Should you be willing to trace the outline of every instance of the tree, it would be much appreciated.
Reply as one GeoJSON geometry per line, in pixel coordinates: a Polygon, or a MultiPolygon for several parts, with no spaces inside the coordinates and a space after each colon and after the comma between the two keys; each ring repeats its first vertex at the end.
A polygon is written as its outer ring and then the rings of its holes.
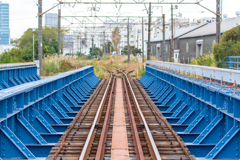
{"type": "Polygon", "coordinates": [[[221,68],[225,66],[224,64],[224,60],[225,62],[227,58],[225,57],[230,56],[240,56],[240,26],[235,27],[227,31],[223,34],[219,44],[217,43],[214,44],[212,48],[212,51],[214,55],[214,58],[216,62],[217,67],[221,67],[221,68]]]}
{"type": "Polygon", "coordinates": [[[97,47],[94,47],[94,52],[92,52],[92,48],[90,48],[90,55],[91,57],[95,56],[95,58],[98,56],[102,56],[103,54],[101,49],[97,47]]]}
{"type": "MultiPolygon", "coordinates": [[[[31,28],[29,28],[20,38],[10,42],[16,47],[11,50],[7,51],[0,55],[0,63],[4,63],[23,62],[28,62],[32,61],[33,58],[33,33],[31,28]]],[[[42,42],[43,48],[43,55],[45,56],[49,54],[53,54],[58,53],[58,40],[57,42],[58,36],[58,31],[57,27],[53,27],[49,28],[50,27],[44,27],[43,30],[43,44],[42,42]]],[[[35,37],[34,42],[34,51],[35,59],[38,59],[38,32],[37,28],[34,34],[35,37]]],[[[61,31],[61,37],[63,38],[65,35],[69,30],[63,28],[61,31]]],[[[61,43],[61,49],[63,49],[63,43],[61,43]]]]}
{"type": "Polygon", "coordinates": [[[118,45],[121,39],[120,32],[119,33],[119,29],[117,26],[112,32],[112,33],[111,37],[114,49],[116,52],[117,54],[119,51],[118,45]]]}
{"type": "MultiPolygon", "coordinates": [[[[141,49],[136,48],[135,45],[133,45],[131,46],[130,44],[130,54],[133,54],[135,56],[134,54],[136,53],[137,54],[138,53],[139,54],[143,53],[141,51],[141,49]]],[[[128,45],[127,45],[125,46],[124,47],[122,51],[122,54],[128,54],[128,45]]]]}

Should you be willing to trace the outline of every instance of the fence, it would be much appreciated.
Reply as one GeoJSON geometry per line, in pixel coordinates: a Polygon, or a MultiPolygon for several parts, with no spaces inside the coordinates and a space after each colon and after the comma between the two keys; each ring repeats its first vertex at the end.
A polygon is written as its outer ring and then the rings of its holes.
{"type": "Polygon", "coordinates": [[[223,63],[226,65],[225,68],[233,69],[238,70],[240,69],[240,56],[228,56],[227,59],[228,60],[223,63]]]}

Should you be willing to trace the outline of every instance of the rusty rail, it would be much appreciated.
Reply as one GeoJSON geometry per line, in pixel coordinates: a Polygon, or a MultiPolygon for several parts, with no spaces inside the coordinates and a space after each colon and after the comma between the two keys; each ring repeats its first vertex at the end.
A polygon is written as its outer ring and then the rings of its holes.
{"type": "Polygon", "coordinates": [[[108,132],[107,132],[108,130],[110,118],[111,108],[113,100],[113,96],[116,80],[116,78],[114,77],[112,86],[109,99],[106,113],[103,126],[100,139],[98,146],[97,152],[96,155],[96,159],[94,160],[102,160],[104,155],[105,146],[108,132]]]}
{"type": "Polygon", "coordinates": [[[130,90],[131,92],[136,105],[136,107],[139,113],[144,125],[146,131],[150,142],[152,148],[155,155],[153,156],[155,156],[157,160],[161,160],[161,157],[158,151],[157,147],[153,138],[150,130],[143,114],[141,110],[135,95],[133,91],[132,87],[128,78],[127,74],[123,72],[122,71],[117,69],[118,71],[122,72],[124,76],[125,76],[127,81],[129,85],[130,90]]]}
{"type": "Polygon", "coordinates": [[[122,78],[125,91],[125,95],[128,111],[130,121],[131,125],[131,128],[133,132],[133,140],[135,148],[135,152],[137,153],[136,155],[136,159],[139,160],[143,160],[145,159],[144,156],[141,144],[138,133],[134,117],[132,107],[131,105],[129,96],[127,90],[128,90],[125,79],[123,78],[125,77],[122,78]]]}
{"type": "Polygon", "coordinates": [[[174,136],[177,140],[181,147],[183,151],[190,160],[192,160],[191,156],[190,155],[182,143],[182,142],[176,133],[172,128],[168,122],[158,114],[158,112],[146,96],[139,85],[136,81],[137,80],[133,80],[134,83],[137,87],[147,103],[148,103],[149,107],[151,107],[154,111],[156,116],[157,114],[158,118],[162,120],[171,131],[174,136]]]}
{"type": "Polygon", "coordinates": [[[81,109],[80,111],[72,122],[72,123],[69,129],[64,136],[61,142],[61,145],[60,146],[52,158],[52,160],[55,160],[58,155],[62,149],[65,143],[65,141],[67,137],[71,131],[74,127],[74,126],[79,118],[80,118],[81,114],[86,107],[86,106],[90,104],[91,105],[90,103],[93,103],[94,99],[96,99],[98,94],[101,90],[105,82],[106,81],[102,81],[100,85],[99,84],[97,91],[96,89],[90,98],[84,105],[81,109]]]}
{"type": "Polygon", "coordinates": [[[108,90],[109,87],[112,80],[113,74],[109,69],[108,71],[110,72],[111,76],[108,84],[102,99],[98,109],[96,115],[92,124],[92,126],[90,130],[87,138],[82,151],[80,156],[79,160],[84,160],[88,149],[89,147],[90,142],[92,138],[93,132],[98,119],[99,119],[99,116],[101,111],[103,107],[102,107],[106,98],[106,97],[108,90]]]}

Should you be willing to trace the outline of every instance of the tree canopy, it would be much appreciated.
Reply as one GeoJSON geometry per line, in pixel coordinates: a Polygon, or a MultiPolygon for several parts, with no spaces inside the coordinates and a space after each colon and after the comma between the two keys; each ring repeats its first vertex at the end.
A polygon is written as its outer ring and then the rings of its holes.
{"type": "Polygon", "coordinates": [[[229,56],[240,56],[240,25],[238,25],[238,26],[227,31],[223,34],[219,44],[217,43],[214,44],[212,49],[213,55],[214,53],[214,58],[216,62],[217,67],[224,67],[224,63],[222,62],[226,61],[226,57],[229,56]]]}
{"type": "Polygon", "coordinates": [[[119,51],[119,50],[118,46],[121,39],[120,32],[118,27],[116,27],[112,32],[112,33],[111,37],[114,49],[116,52],[117,54],[119,51]]]}
{"type": "Polygon", "coordinates": [[[90,55],[91,57],[95,56],[96,59],[98,57],[96,56],[101,56],[102,58],[103,55],[102,50],[100,48],[96,47],[94,47],[94,52],[92,52],[92,46],[90,49],[90,55]]]}
{"type": "MultiPolygon", "coordinates": [[[[27,62],[28,62],[32,61],[33,57],[33,33],[31,28],[29,28],[20,38],[12,41],[10,42],[15,46],[12,50],[6,51],[0,55],[0,63],[27,62]]],[[[49,54],[53,54],[58,53],[58,40],[57,42],[58,36],[58,31],[57,27],[45,27],[47,26],[43,27],[43,55],[45,56],[49,54]]],[[[34,33],[34,58],[38,60],[38,28],[34,33]]],[[[62,39],[69,30],[67,29],[62,29],[61,32],[62,39]]],[[[61,49],[63,49],[63,42],[61,45],[61,49]]]]}
{"type": "MultiPolygon", "coordinates": [[[[130,45],[130,54],[133,54],[135,57],[135,54],[138,54],[136,53],[141,54],[142,53],[141,49],[136,48],[135,45],[130,45]]],[[[128,45],[124,46],[124,47],[121,52],[123,53],[121,54],[127,54],[128,52],[128,45]]]]}

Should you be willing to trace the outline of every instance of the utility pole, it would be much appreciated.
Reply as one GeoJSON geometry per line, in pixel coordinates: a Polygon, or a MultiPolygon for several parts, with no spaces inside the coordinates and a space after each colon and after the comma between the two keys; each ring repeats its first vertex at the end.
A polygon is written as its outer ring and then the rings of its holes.
{"type": "Polygon", "coordinates": [[[130,61],[130,52],[129,39],[129,17],[128,20],[127,30],[127,34],[128,48],[128,64],[130,61]]]}
{"type": "Polygon", "coordinates": [[[92,53],[94,53],[94,38],[92,36],[92,53]]]}
{"type": "Polygon", "coordinates": [[[149,15],[148,30],[148,49],[147,56],[147,60],[150,60],[151,49],[151,45],[150,41],[151,37],[151,1],[149,4],[149,9],[148,13],[149,15]]]}
{"type": "Polygon", "coordinates": [[[170,58],[170,62],[172,62],[172,58],[174,53],[174,41],[173,28],[174,30],[173,25],[173,5],[171,5],[171,47],[170,58]]]}
{"type": "Polygon", "coordinates": [[[220,42],[221,32],[221,27],[220,29],[221,25],[221,16],[220,16],[222,11],[221,11],[220,7],[221,9],[221,0],[216,0],[216,14],[217,12],[216,21],[216,42],[219,43],[220,42]]]}
{"type": "Polygon", "coordinates": [[[105,55],[105,30],[103,33],[103,58],[105,55]]]}
{"type": "Polygon", "coordinates": [[[138,46],[139,42],[138,44],[139,38],[139,29],[137,29],[137,50],[138,48],[139,44],[138,46]]]}
{"type": "Polygon", "coordinates": [[[81,49],[82,47],[82,43],[81,34],[80,36],[80,44],[79,42],[80,48],[80,53],[82,53],[81,49]]]}
{"type": "Polygon", "coordinates": [[[61,55],[61,9],[58,9],[58,55],[61,55]]]}
{"type": "Polygon", "coordinates": [[[41,16],[42,12],[42,0],[38,0],[38,55],[39,63],[39,67],[40,71],[39,69],[40,76],[42,76],[43,69],[42,62],[42,14],[41,16]]]}
{"type": "Polygon", "coordinates": [[[144,27],[143,16],[142,19],[142,61],[144,64],[144,27]]]}
{"type": "Polygon", "coordinates": [[[162,29],[163,35],[163,44],[162,48],[163,54],[163,59],[166,60],[165,57],[166,59],[166,48],[165,35],[165,14],[162,15],[163,21],[162,20],[163,26],[163,31],[162,29]]]}

